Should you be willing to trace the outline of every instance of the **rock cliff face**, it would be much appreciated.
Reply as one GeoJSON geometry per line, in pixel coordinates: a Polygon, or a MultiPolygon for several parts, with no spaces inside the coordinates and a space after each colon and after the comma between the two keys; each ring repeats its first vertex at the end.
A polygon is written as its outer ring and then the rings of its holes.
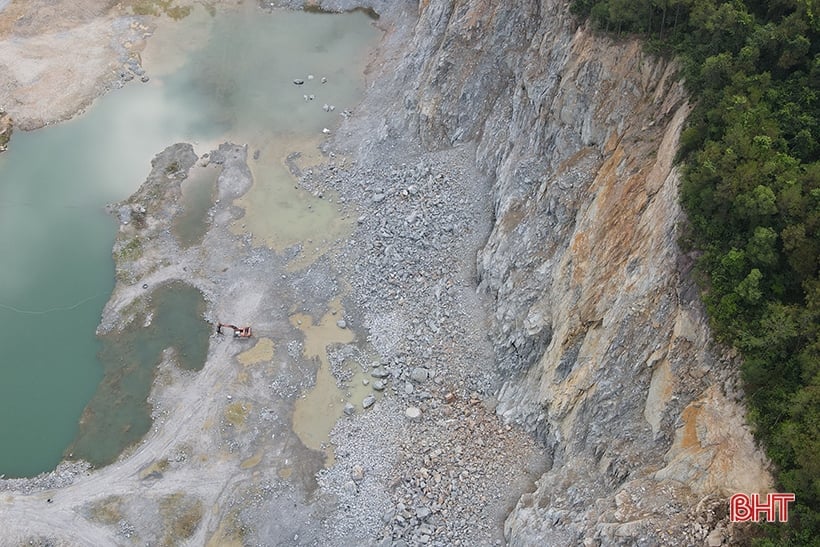
{"type": "Polygon", "coordinates": [[[692,261],[676,246],[677,226],[684,220],[678,202],[678,173],[673,162],[680,132],[690,106],[672,63],[646,55],[637,41],[614,42],[574,23],[565,1],[421,0],[418,21],[396,78],[405,90],[383,134],[412,131],[429,150],[471,141],[477,145],[476,163],[495,178],[493,198],[496,221],[488,242],[477,258],[479,289],[494,297],[493,341],[504,380],[498,396],[498,413],[527,427],[552,454],[552,468],[538,480],[536,492],[523,496],[505,524],[511,544],[718,544],[733,533],[726,521],[726,497],[734,491],[766,491],[771,483],[763,456],[756,449],[744,421],[733,358],[714,346],[690,274],[692,261]]]}

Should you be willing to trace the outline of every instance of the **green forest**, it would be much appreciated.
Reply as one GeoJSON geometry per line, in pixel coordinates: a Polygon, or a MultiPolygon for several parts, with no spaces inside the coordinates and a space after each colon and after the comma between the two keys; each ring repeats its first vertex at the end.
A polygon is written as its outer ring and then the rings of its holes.
{"type": "Polygon", "coordinates": [[[650,52],[677,57],[694,107],[681,140],[679,155],[682,175],[680,200],[690,220],[680,236],[685,249],[699,252],[697,274],[714,332],[720,342],[736,347],[744,357],[742,370],[750,416],[756,434],[775,466],[778,491],[796,493],[788,524],[759,524],[754,545],[820,545],[820,237],[820,147],[818,143],[820,92],[820,10],[817,0],[604,0],[574,0],[573,12],[605,33],[642,35],[650,52]]]}

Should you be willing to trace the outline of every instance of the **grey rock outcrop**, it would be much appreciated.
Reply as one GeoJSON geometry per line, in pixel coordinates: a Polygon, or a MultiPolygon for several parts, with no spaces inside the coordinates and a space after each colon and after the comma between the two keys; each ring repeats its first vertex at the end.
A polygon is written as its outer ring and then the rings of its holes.
{"type": "Polygon", "coordinates": [[[677,225],[685,220],[678,204],[678,174],[674,162],[678,139],[690,107],[673,63],[646,55],[637,41],[614,42],[575,24],[564,2],[485,3],[465,1],[420,2],[418,22],[397,78],[406,91],[394,110],[402,115],[386,117],[381,138],[416,133],[427,149],[446,148],[465,141],[477,143],[476,163],[494,178],[495,226],[477,260],[479,290],[491,294],[495,304],[491,335],[504,381],[498,396],[498,413],[530,430],[549,449],[554,463],[508,517],[505,532],[512,544],[651,544],[704,542],[718,524],[712,506],[702,502],[737,491],[763,491],[771,484],[766,462],[745,426],[736,377],[737,359],[712,343],[705,315],[689,276],[692,260],[677,248],[677,225]]]}

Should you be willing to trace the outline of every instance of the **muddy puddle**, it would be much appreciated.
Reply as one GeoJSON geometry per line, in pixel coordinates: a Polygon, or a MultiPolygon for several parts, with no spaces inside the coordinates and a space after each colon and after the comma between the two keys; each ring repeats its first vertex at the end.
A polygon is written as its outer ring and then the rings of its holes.
{"type": "MultiPolygon", "coordinates": [[[[295,257],[289,265],[291,270],[304,267],[326,252],[339,240],[349,236],[354,228],[352,219],[341,215],[338,200],[334,194],[329,193],[321,197],[315,196],[294,184],[294,178],[288,170],[281,154],[290,149],[285,142],[274,141],[260,151],[259,160],[250,162],[254,183],[249,193],[234,202],[245,210],[245,215],[231,226],[231,230],[237,234],[251,232],[255,244],[283,252],[293,248],[295,257]]],[[[303,139],[300,147],[307,149],[319,143],[310,139],[303,139]]]]}
{"type": "MultiPolygon", "coordinates": [[[[355,335],[351,330],[338,327],[337,322],[341,317],[340,308],[333,307],[317,322],[309,315],[301,313],[291,314],[290,323],[304,334],[303,356],[307,359],[313,360],[317,365],[315,384],[295,401],[292,421],[293,429],[304,445],[310,449],[324,451],[326,456],[326,466],[333,462],[333,448],[328,444],[330,432],[338,419],[342,416],[344,407],[348,402],[359,408],[363,398],[373,392],[369,379],[358,363],[353,362],[345,363],[345,380],[341,388],[332,371],[328,350],[337,344],[346,344],[355,341],[355,335]]],[[[331,306],[338,306],[335,302],[331,306]]]]}
{"type": "Polygon", "coordinates": [[[191,169],[181,188],[182,194],[180,202],[182,210],[174,219],[173,230],[175,235],[181,246],[186,248],[201,244],[210,225],[208,212],[214,203],[217,187],[217,180],[221,170],[218,166],[196,166],[191,169]]]}
{"type": "Polygon", "coordinates": [[[269,338],[265,338],[263,337],[258,340],[252,348],[240,354],[237,358],[242,365],[248,366],[270,361],[274,355],[274,342],[269,338]]]}

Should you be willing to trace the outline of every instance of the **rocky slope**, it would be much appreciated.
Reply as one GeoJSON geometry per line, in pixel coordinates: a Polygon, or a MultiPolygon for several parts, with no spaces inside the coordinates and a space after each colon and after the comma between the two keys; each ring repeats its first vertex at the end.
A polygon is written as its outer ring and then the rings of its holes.
{"type": "Polygon", "coordinates": [[[757,451],[743,419],[744,411],[736,384],[736,363],[712,344],[707,323],[690,278],[691,258],[681,254],[676,244],[677,225],[684,220],[677,201],[678,175],[673,162],[680,132],[690,106],[673,64],[646,55],[636,41],[614,42],[574,23],[564,1],[518,2],[420,1],[418,19],[393,82],[405,92],[391,105],[380,135],[384,141],[412,134],[430,151],[470,142],[477,144],[476,164],[492,177],[495,223],[487,243],[478,256],[479,289],[494,298],[494,322],[490,333],[503,377],[498,410],[506,419],[522,424],[542,442],[552,457],[552,467],[540,478],[536,492],[523,496],[505,523],[511,544],[721,544],[732,532],[725,519],[727,495],[735,491],[766,491],[771,485],[764,457],[757,451]]]}

